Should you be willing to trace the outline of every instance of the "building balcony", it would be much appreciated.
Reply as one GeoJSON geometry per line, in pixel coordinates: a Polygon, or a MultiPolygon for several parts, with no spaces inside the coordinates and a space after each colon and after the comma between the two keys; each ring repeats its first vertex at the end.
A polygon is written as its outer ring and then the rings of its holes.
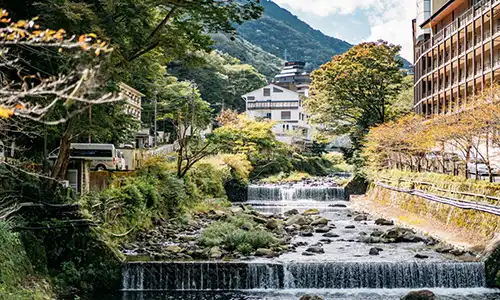
{"type": "MultiPolygon", "coordinates": [[[[479,2],[475,5],[464,12],[459,16],[452,22],[434,34],[433,37],[424,43],[422,45],[419,50],[419,54],[417,60],[429,50],[453,35],[459,30],[470,23],[476,18],[490,11],[490,0],[484,0],[479,2]]],[[[500,3],[500,0],[494,0],[493,5],[495,6],[500,3]]],[[[469,49],[474,45],[467,43],[467,49],[469,49]]],[[[484,39],[480,39],[476,40],[476,44],[480,42],[484,39]]],[[[487,39],[489,37],[482,37],[487,39]]]]}

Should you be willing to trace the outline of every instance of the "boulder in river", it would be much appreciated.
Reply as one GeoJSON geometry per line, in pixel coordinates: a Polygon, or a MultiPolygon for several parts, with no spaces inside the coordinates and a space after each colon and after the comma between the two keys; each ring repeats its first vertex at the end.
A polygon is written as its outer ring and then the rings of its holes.
{"type": "Polygon", "coordinates": [[[298,215],[292,215],[285,221],[285,225],[287,226],[294,225],[305,225],[309,224],[305,217],[298,215]]]}
{"type": "Polygon", "coordinates": [[[338,238],[339,236],[338,234],[331,232],[329,232],[324,234],[321,236],[328,238],[338,238]]]}
{"type": "Polygon", "coordinates": [[[386,226],[393,226],[394,224],[395,223],[391,220],[389,220],[382,218],[378,218],[380,219],[375,220],[375,224],[377,225],[386,226]]]}
{"type": "Polygon", "coordinates": [[[286,211],[284,214],[284,216],[288,217],[294,215],[298,215],[299,213],[300,212],[296,209],[291,209],[293,210],[286,211]]]}
{"type": "Polygon", "coordinates": [[[314,235],[312,231],[308,230],[305,230],[300,232],[300,236],[305,237],[312,237],[314,235]]]}
{"type": "Polygon", "coordinates": [[[414,291],[410,292],[405,296],[402,298],[400,299],[403,300],[436,300],[437,298],[435,294],[431,291],[427,290],[422,290],[418,291],[414,291]]]}
{"type": "Polygon", "coordinates": [[[329,205],[329,207],[338,208],[345,208],[348,206],[344,204],[331,204],[333,205],[329,205]]]}
{"type": "Polygon", "coordinates": [[[423,254],[417,253],[414,257],[418,259],[426,259],[430,257],[428,256],[423,254]]]}
{"type": "Polygon", "coordinates": [[[384,232],[377,230],[373,231],[370,235],[370,236],[375,237],[379,237],[383,235],[384,233],[384,232]]]}
{"type": "Polygon", "coordinates": [[[344,227],[347,229],[353,229],[356,227],[353,225],[348,225],[344,227]]]}
{"type": "Polygon", "coordinates": [[[378,248],[371,248],[369,251],[369,255],[375,256],[380,254],[378,253],[380,252],[378,248]]]}
{"type": "Polygon", "coordinates": [[[361,215],[357,215],[354,219],[354,221],[359,221],[357,222],[366,221],[368,217],[367,216],[366,214],[359,214],[361,215]]]}
{"type": "Polygon", "coordinates": [[[302,255],[305,256],[314,256],[315,254],[311,252],[302,252],[302,255]]]}
{"type": "Polygon", "coordinates": [[[328,233],[331,229],[328,227],[318,227],[320,228],[316,228],[315,231],[317,233],[328,233]]]}
{"type": "Polygon", "coordinates": [[[274,219],[272,219],[267,222],[266,227],[271,230],[277,229],[279,227],[279,223],[278,220],[274,219]]]}
{"type": "Polygon", "coordinates": [[[303,212],[303,215],[306,216],[319,215],[320,213],[318,209],[314,208],[310,209],[309,209],[303,212]]]}
{"type": "Polygon", "coordinates": [[[325,253],[324,249],[320,246],[313,246],[309,247],[306,251],[307,252],[315,253],[317,254],[321,254],[325,253]]]}
{"type": "Polygon", "coordinates": [[[450,246],[440,246],[435,249],[436,252],[441,253],[447,253],[451,252],[454,248],[450,246]]]}
{"type": "Polygon", "coordinates": [[[260,248],[256,250],[255,255],[255,256],[260,257],[264,257],[271,258],[276,257],[279,255],[273,251],[269,249],[261,248],[260,248]]]}
{"type": "Polygon", "coordinates": [[[312,226],[321,225],[327,225],[329,221],[329,220],[323,217],[319,217],[314,220],[313,221],[311,224],[312,226]]]}
{"type": "Polygon", "coordinates": [[[210,249],[210,258],[215,259],[219,259],[221,258],[223,254],[221,250],[218,246],[215,246],[210,249]]]}

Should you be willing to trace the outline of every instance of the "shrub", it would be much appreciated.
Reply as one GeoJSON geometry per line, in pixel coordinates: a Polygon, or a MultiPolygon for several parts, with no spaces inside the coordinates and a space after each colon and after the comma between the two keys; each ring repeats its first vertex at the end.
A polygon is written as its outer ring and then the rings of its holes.
{"type": "Polygon", "coordinates": [[[234,173],[238,179],[243,179],[241,180],[247,181],[251,172],[253,168],[250,162],[246,157],[245,155],[224,154],[223,156],[222,154],[222,159],[224,163],[228,165],[234,173]]]}
{"type": "Polygon", "coordinates": [[[188,172],[188,176],[185,178],[188,185],[191,183],[192,194],[200,201],[202,197],[215,198],[220,198],[225,196],[224,185],[225,181],[230,178],[229,168],[224,165],[215,165],[211,163],[204,162],[200,162],[188,172]]]}
{"type": "Polygon", "coordinates": [[[253,252],[253,248],[250,244],[246,243],[241,243],[243,244],[238,245],[236,249],[236,250],[242,254],[247,255],[248,255],[253,252]]]}
{"type": "Polygon", "coordinates": [[[218,221],[211,224],[204,230],[199,241],[201,245],[209,247],[217,246],[222,247],[230,251],[237,250],[241,252],[242,248],[248,253],[260,248],[269,248],[276,244],[277,240],[271,232],[256,228],[256,224],[252,221],[250,217],[240,217],[236,218],[232,217],[226,221],[218,221]],[[241,229],[244,224],[247,230],[241,229]]]}

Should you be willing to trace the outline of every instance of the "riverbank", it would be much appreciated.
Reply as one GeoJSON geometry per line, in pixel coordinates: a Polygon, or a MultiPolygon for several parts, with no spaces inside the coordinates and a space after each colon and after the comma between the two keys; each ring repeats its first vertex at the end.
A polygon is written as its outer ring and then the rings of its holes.
{"type": "MultiPolygon", "coordinates": [[[[376,184],[372,184],[367,194],[359,197],[350,197],[356,209],[391,219],[404,226],[414,228],[420,232],[434,237],[461,251],[473,252],[479,259],[486,261],[487,282],[489,286],[500,286],[500,245],[499,241],[500,217],[490,213],[469,209],[464,209],[447,204],[428,200],[420,197],[376,184]]],[[[475,182],[444,175],[395,171],[382,173],[373,180],[384,180],[389,185],[397,188],[422,190],[427,193],[451,199],[461,199],[465,201],[480,203],[490,202],[498,194],[498,187],[492,184],[481,182],[475,182]],[[460,197],[465,194],[466,200],[460,197]]]]}

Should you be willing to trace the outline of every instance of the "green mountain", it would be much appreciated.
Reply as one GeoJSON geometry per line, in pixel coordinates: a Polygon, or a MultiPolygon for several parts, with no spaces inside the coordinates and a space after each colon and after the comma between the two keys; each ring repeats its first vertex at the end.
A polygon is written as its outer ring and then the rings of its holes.
{"type": "MultiPolygon", "coordinates": [[[[267,58],[268,56],[260,51],[261,49],[281,59],[285,59],[285,52],[288,60],[298,60],[306,62],[308,71],[314,69],[331,60],[332,56],[343,53],[353,46],[342,40],[325,35],[320,31],[314,29],[287,10],[269,0],[262,0],[261,4],[264,8],[264,15],[260,19],[246,22],[236,27],[239,35],[233,42],[227,37],[216,38],[217,43],[216,48],[233,56],[244,62],[252,65],[268,78],[278,72],[271,72],[279,62],[275,59],[267,58]],[[251,54],[244,53],[252,45],[256,46],[251,54]],[[262,59],[268,60],[262,66],[262,59]],[[251,62],[256,61],[257,65],[251,62]]],[[[409,62],[403,59],[404,65],[408,66],[409,62]]]]}
{"type": "Polygon", "coordinates": [[[257,69],[261,74],[265,75],[268,80],[272,79],[275,75],[279,73],[284,64],[284,60],[270,53],[238,36],[232,38],[223,34],[216,34],[211,37],[216,43],[216,48],[221,51],[239,59],[242,63],[251,65],[257,69]]]}

